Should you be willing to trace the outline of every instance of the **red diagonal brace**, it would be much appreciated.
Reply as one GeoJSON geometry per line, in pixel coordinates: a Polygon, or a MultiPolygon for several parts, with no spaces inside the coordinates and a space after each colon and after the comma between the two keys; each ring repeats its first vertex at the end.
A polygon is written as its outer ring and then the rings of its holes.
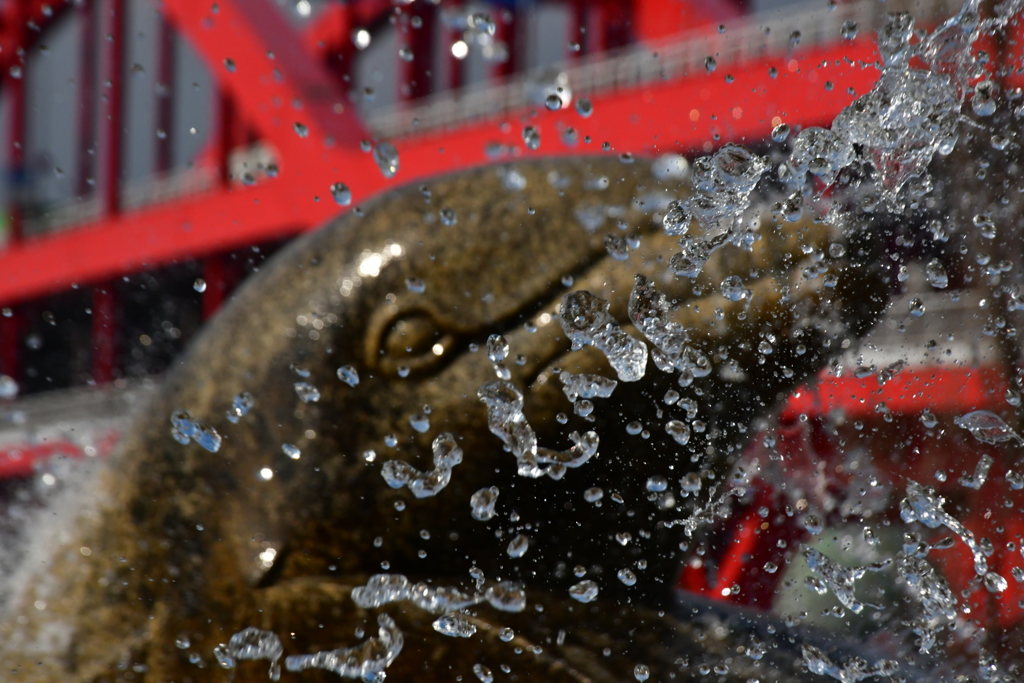
{"type": "Polygon", "coordinates": [[[235,100],[243,118],[278,152],[280,172],[303,177],[314,187],[333,182],[328,175],[360,156],[357,143],[368,136],[357,116],[325,66],[305,49],[301,38],[271,2],[264,0],[222,0],[214,5],[190,0],[164,0],[161,10],[210,66],[221,88],[235,100]],[[303,137],[296,133],[295,123],[301,124],[309,132],[303,137]]]}

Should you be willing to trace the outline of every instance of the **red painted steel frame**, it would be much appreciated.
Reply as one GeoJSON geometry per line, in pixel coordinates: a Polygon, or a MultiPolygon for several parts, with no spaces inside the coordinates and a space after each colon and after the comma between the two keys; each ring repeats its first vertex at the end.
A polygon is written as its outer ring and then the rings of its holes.
{"type": "Polygon", "coordinates": [[[394,180],[385,179],[367,154],[360,152],[355,143],[365,135],[349,108],[335,114],[335,97],[323,97],[329,76],[285,35],[269,41],[281,51],[268,60],[261,33],[246,20],[234,2],[222,2],[217,17],[207,16],[208,6],[170,0],[165,4],[178,26],[199,24],[200,50],[210,63],[221,63],[229,53],[235,55],[236,72],[221,68],[219,77],[259,134],[275,146],[281,158],[280,176],[251,187],[232,187],[99,220],[74,230],[26,242],[0,252],[0,303],[7,304],[120,274],[294,234],[315,227],[340,211],[328,193],[331,182],[347,182],[357,203],[394,186],[490,162],[484,149],[490,141],[507,144],[523,157],[597,153],[606,140],[615,152],[702,151],[718,134],[721,142],[764,139],[776,116],[800,125],[827,124],[854,97],[844,90],[825,90],[826,81],[840,82],[860,93],[869,90],[878,73],[860,62],[874,63],[874,46],[867,41],[733,65],[715,72],[593,96],[594,115],[584,120],[572,111],[524,111],[495,120],[462,126],[457,131],[416,135],[394,141],[400,152],[401,170],[394,180]],[[520,130],[528,122],[541,130],[543,143],[537,153],[521,149],[520,130]],[[568,148],[557,141],[557,131],[571,125],[594,142],[568,148]],[[291,128],[296,119],[309,125],[309,137],[301,138],[291,128]],[[296,97],[305,104],[299,111],[289,104],[296,97]],[[780,75],[769,79],[768,68],[775,65],[780,75]],[[728,86],[722,80],[727,72],[735,78],[728,86]],[[282,71],[280,82],[273,77],[274,68],[282,71]]]}

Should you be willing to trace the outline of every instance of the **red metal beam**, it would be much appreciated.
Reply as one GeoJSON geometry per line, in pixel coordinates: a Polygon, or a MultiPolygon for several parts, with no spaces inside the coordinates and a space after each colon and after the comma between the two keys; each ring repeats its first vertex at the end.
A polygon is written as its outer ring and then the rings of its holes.
{"type": "Polygon", "coordinates": [[[492,141],[519,148],[522,156],[551,156],[600,152],[600,144],[608,140],[614,152],[703,151],[728,141],[762,140],[779,116],[791,124],[827,124],[854,97],[843,90],[825,90],[825,81],[843,82],[861,94],[871,87],[877,72],[856,65],[857,60],[873,61],[873,47],[867,41],[725,69],[736,80],[725,86],[722,73],[705,74],[592,97],[595,114],[584,120],[572,110],[525,112],[461,127],[454,132],[431,133],[394,141],[400,151],[401,169],[394,181],[385,179],[368,155],[358,151],[341,161],[326,150],[308,156],[308,164],[251,188],[241,187],[178,200],[172,204],[153,206],[0,251],[0,305],[62,290],[72,283],[83,284],[188,257],[202,257],[216,252],[291,235],[316,226],[340,210],[330,199],[329,185],[339,180],[349,185],[357,203],[396,185],[491,162],[484,149],[492,141]],[[521,150],[521,128],[527,121],[541,130],[543,142],[537,153],[521,150]],[[559,128],[575,126],[581,135],[592,136],[593,144],[567,148],[558,139],[559,128]],[[835,59],[848,55],[853,63],[835,67],[835,59]],[[778,79],[769,79],[767,67],[777,65],[778,79]]]}
{"type": "Polygon", "coordinates": [[[234,99],[242,116],[278,152],[280,173],[305,180],[308,187],[329,186],[336,168],[346,166],[359,156],[358,144],[366,134],[355,112],[325,66],[307,51],[300,36],[290,26],[277,7],[267,0],[223,0],[213,5],[192,0],[164,0],[162,7],[165,16],[193,46],[211,68],[220,88],[234,99]],[[296,124],[303,126],[303,135],[296,132],[296,124]]]}
{"type": "Polygon", "coordinates": [[[934,413],[946,413],[983,408],[1003,401],[1008,386],[1004,371],[995,367],[972,367],[934,366],[916,371],[907,370],[897,374],[892,380],[880,385],[875,377],[864,378],[821,376],[813,388],[803,387],[795,391],[789,398],[781,416],[782,421],[793,421],[802,414],[812,417],[823,415],[835,409],[842,409],[850,418],[863,418],[876,415],[876,405],[884,402],[889,411],[896,414],[917,414],[927,409],[934,413]]]}

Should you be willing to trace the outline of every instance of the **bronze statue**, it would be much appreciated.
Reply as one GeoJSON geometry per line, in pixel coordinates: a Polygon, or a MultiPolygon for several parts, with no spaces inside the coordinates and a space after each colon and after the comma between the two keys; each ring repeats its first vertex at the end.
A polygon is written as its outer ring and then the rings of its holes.
{"type": "MultiPolygon", "coordinates": [[[[800,679],[798,660],[769,654],[759,662],[743,654],[744,640],[707,624],[666,615],[679,567],[681,530],[663,523],[687,515],[687,499],[669,508],[647,481],[702,473],[702,496],[723,479],[752,430],[749,426],[871,324],[887,300],[882,272],[864,250],[810,221],[787,224],[763,220],[750,249],[719,248],[698,278],[675,277],[667,265],[676,243],[654,224],[665,197],[686,194],[685,181],[652,176],[649,162],[593,157],[477,169],[384,195],[290,245],[246,285],[192,346],[114,459],[102,483],[110,498],[51,562],[3,625],[3,664],[13,680],[183,682],[230,679],[212,653],[248,626],[276,634],[286,657],[359,645],[378,634],[377,614],[389,614],[404,637],[403,650],[385,670],[390,681],[474,680],[474,664],[491,669],[496,680],[615,681],[642,679],[645,666],[655,681],[700,679],[699,665],[725,667],[720,677],[731,681],[800,679]],[[604,354],[591,345],[572,352],[557,307],[566,293],[585,291],[610,303],[610,315],[636,340],[626,307],[638,272],[678,305],[671,314],[714,367],[685,387],[649,360],[643,380],[622,382],[587,415],[576,415],[556,371],[617,377],[604,354]],[[477,630],[471,638],[444,636],[430,625],[440,616],[407,601],[363,609],[351,599],[351,591],[382,572],[468,593],[514,582],[525,590],[525,610],[504,612],[482,601],[460,619],[477,630]],[[585,463],[538,478],[518,476],[516,457],[488,427],[488,409],[477,392],[501,375],[524,395],[523,416],[551,458],[572,456],[570,432],[598,434],[598,452],[585,463]],[[432,470],[432,443],[444,433],[463,455],[442,491],[421,498],[385,482],[382,463],[401,459],[422,473],[432,470]],[[663,426],[687,410],[662,400],[669,389],[694,402],[702,425],[683,446],[663,426]],[[215,453],[196,445],[205,436],[179,412],[176,442],[169,418],[181,409],[223,438],[215,453]],[[495,516],[482,522],[470,513],[474,492],[498,488],[495,516]],[[250,392],[255,407],[232,422],[226,415],[239,393],[250,392]],[[508,341],[508,356],[496,367],[486,343],[496,333],[508,341]],[[596,582],[597,599],[580,603],[568,591],[585,579],[596,582]],[[749,291],[731,299],[721,295],[720,282],[735,274],[749,291]],[[525,553],[513,558],[507,546],[520,533],[529,539],[525,553]],[[636,572],[633,586],[615,578],[622,567],[636,572]]],[[[235,657],[234,681],[267,680],[269,662],[235,657]]],[[[336,674],[314,668],[291,674],[284,665],[283,681],[338,680],[336,674]]],[[[385,645],[371,640],[362,654],[379,657],[385,645]]]]}

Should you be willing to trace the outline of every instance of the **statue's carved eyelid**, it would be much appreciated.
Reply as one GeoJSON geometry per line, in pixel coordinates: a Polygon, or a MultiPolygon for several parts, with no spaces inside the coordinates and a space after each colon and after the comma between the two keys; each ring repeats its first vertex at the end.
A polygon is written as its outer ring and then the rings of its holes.
{"type": "Polygon", "coordinates": [[[411,371],[421,371],[434,367],[454,344],[454,336],[446,331],[432,312],[422,307],[398,310],[391,306],[378,311],[371,321],[371,329],[367,339],[366,358],[367,365],[386,374],[400,374],[402,367],[411,371]]]}

